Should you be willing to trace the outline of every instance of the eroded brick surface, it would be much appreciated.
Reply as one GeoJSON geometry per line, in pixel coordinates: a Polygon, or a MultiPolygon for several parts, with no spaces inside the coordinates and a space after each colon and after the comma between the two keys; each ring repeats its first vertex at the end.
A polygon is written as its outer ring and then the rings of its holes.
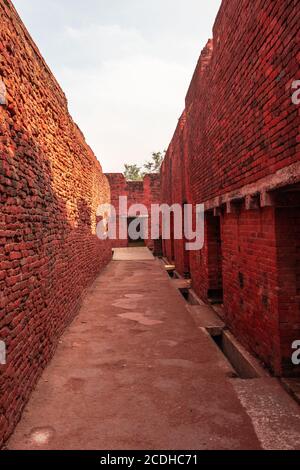
{"type": "Polygon", "coordinates": [[[299,159],[299,109],[291,102],[292,84],[299,76],[299,48],[300,44],[299,27],[300,15],[299,6],[292,0],[283,1],[261,0],[255,1],[255,8],[250,0],[224,0],[214,26],[213,37],[203,52],[197,67],[186,98],[187,126],[189,139],[190,175],[191,188],[197,199],[206,200],[255,181],[299,159]]]}
{"type": "Polygon", "coordinates": [[[68,112],[66,98],[43,60],[9,1],[0,0],[0,78],[5,85],[7,96],[7,105],[0,105],[0,337],[7,344],[7,365],[0,368],[0,445],[13,429],[38,378],[54,351],[61,333],[77,312],[84,292],[99,271],[111,259],[111,248],[109,243],[100,242],[95,234],[96,224],[96,209],[98,204],[109,201],[110,195],[109,186],[98,162],[68,112]]]}
{"type": "Polygon", "coordinates": [[[205,244],[203,250],[187,254],[181,241],[172,240],[164,242],[164,254],[174,261],[179,272],[184,272],[184,264],[189,264],[194,290],[207,302],[213,292],[221,294],[220,279],[222,283],[224,299],[224,320],[237,337],[277,375],[300,375],[299,367],[295,368],[291,363],[292,341],[300,338],[300,320],[298,252],[299,215],[299,196],[297,183],[300,179],[300,108],[292,100],[292,83],[300,78],[299,32],[300,12],[298,2],[262,0],[254,2],[247,0],[223,0],[213,31],[213,39],[209,40],[200,57],[186,97],[186,107],[169,147],[161,172],[162,202],[179,202],[205,203],[207,211],[205,218],[205,244]],[[263,192],[264,187],[281,192],[278,198],[263,192]],[[219,218],[220,228],[216,239],[214,217],[219,218]]]}

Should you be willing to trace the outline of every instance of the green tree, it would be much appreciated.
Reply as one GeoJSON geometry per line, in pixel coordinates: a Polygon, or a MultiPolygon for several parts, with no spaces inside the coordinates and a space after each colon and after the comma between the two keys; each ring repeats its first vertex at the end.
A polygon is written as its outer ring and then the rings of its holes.
{"type": "Polygon", "coordinates": [[[153,152],[152,155],[152,159],[146,163],[144,165],[144,174],[151,173],[159,173],[162,163],[166,154],[166,151],[162,152],[153,152]]]}
{"type": "Polygon", "coordinates": [[[159,173],[162,163],[166,154],[166,150],[162,152],[153,152],[151,160],[145,163],[142,168],[135,164],[125,164],[124,167],[125,167],[124,174],[125,178],[129,181],[138,181],[142,180],[145,175],[153,173],[159,173]]]}
{"type": "Polygon", "coordinates": [[[139,165],[133,164],[125,164],[124,177],[125,175],[126,180],[131,181],[137,181],[142,180],[142,172],[140,167],[137,166],[139,165]]]}

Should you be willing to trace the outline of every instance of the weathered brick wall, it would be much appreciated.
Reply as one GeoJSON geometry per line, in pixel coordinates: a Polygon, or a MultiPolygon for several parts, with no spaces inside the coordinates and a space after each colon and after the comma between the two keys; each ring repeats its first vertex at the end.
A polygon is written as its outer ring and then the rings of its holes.
{"type": "MultiPolygon", "coordinates": [[[[208,301],[211,291],[224,290],[224,317],[228,326],[250,350],[261,358],[276,374],[299,375],[300,371],[291,366],[291,340],[299,339],[300,329],[298,254],[299,219],[295,211],[289,216],[279,212],[282,205],[274,196],[288,186],[289,191],[298,191],[296,185],[300,180],[300,107],[292,102],[292,83],[300,77],[300,37],[299,33],[300,9],[295,1],[251,0],[223,0],[213,31],[213,40],[209,40],[200,57],[186,97],[185,120],[177,129],[170,144],[161,174],[162,200],[170,204],[184,200],[197,204],[205,203],[205,244],[203,250],[189,253],[189,262],[194,288],[203,300],[208,301]],[[186,182],[183,196],[181,180],[186,182]],[[287,230],[288,223],[295,226],[287,230]]],[[[163,254],[174,260],[178,270],[182,271],[182,244],[166,240],[163,254]]],[[[300,205],[293,200],[296,209],[300,205]]]]}
{"type": "Polygon", "coordinates": [[[149,215],[145,218],[145,222],[148,223],[149,227],[148,237],[145,237],[145,241],[147,246],[152,249],[154,246],[154,242],[151,238],[151,205],[160,203],[160,174],[147,174],[142,181],[127,181],[122,173],[108,173],[106,175],[110,184],[111,194],[111,203],[115,209],[117,217],[117,240],[113,240],[112,243],[114,247],[128,247],[128,240],[120,239],[119,234],[119,219],[121,216],[124,221],[127,216],[134,216],[137,214],[129,212],[131,207],[137,204],[145,206],[144,210],[142,216],[149,215]],[[128,213],[120,212],[119,203],[119,196],[126,196],[128,213]]]}
{"type": "Polygon", "coordinates": [[[281,1],[265,0],[224,0],[214,26],[213,34],[214,38],[203,52],[188,92],[186,102],[187,122],[189,146],[191,189],[196,198],[203,202],[215,196],[219,196],[274,173],[276,171],[299,160],[300,143],[299,110],[291,101],[291,85],[300,75],[300,37],[299,33],[300,11],[299,6],[292,0],[281,1]]]}
{"type": "Polygon", "coordinates": [[[154,255],[160,255],[162,250],[161,244],[160,244],[159,240],[152,240],[151,236],[152,213],[151,208],[152,204],[160,204],[160,174],[147,174],[144,178],[143,183],[144,193],[144,197],[143,195],[144,200],[143,204],[147,207],[148,215],[148,225],[149,229],[148,236],[146,243],[149,249],[154,250],[154,255]]]}
{"type": "Polygon", "coordinates": [[[111,241],[113,247],[118,247],[123,248],[128,247],[128,240],[121,239],[119,235],[119,218],[123,216],[124,214],[120,212],[119,201],[119,197],[124,196],[128,197],[128,192],[126,179],[122,173],[107,173],[106,176],[109,182],[111,193],[111,205],[115,208],[116,214],[116,220],[117,228],[116,226],[117,234],[117,239],[111,241]]]}
{"type": "MultiPolygon", "coordinates": [[[[185,203],[190,202],[187,159],[188,155],[186,146],[185,131],[185,113],[183,113],[179,121],[172,140],[163,163],[161,171],[161,202],[169,205],[178,204],[183,207],[185,203]]],[[[189,262],[189,257],[184,248],[185,244],[185,240],[175,240],[172,232],[171,240],[163,240],[164,252],[168,259],[176,264],[177,271],[182,275],[190,271],[189,262]]]]}
{"type": "Polygon", "coordinates": [[[226,322],[234,332],[252,352],[256,354],[274,371],[281,373],[279,347],[280,349],[277,286],[278,287],[276,256],[275,221],[273,208],[265,208],[260,210],[246,211],[242,208],[234,214],[225,214],[221,217],[223,264],[223,282],[225,313],[226,322]]]}
{"type": "MultiPolygon", "coordinates": [[[[173,139],[170,144],[162,165],[160,175],[161,173],[161,202],[167,204],[172,205],[172,169],[171,164],[172,166],[173,144],[173,139]]],[[[174,261],[174,244],[173,240],[165,240],[164,238],[163,242],[163,252],[166,257],[172,262],[174,261]]]]}
{"type": "Polygon", "coordinates": [[[109,201],[110,195],[109,186],[100,166],[68,112],[66,99],[64,95],[17,15],[10,1],[0,0],[0,80],[5,84],[7,92],[7,104],[0,106],[0,338],[7,346],[7,364],[0,367],[0,446],[13,429],[38,378],[54,351],[61,333],[77,312],[84,292],[101,268],[111,259],[111,248],[109,243],[100,242],[96,236],[96,211],[98,204],[109,201]]]}
{"type": "Polygon", "coordinates": [[[143,181],[129,181],[131,182],[127,182],[127,186],[128,204],[129,207],[136,204],[142,204],[145,202],[144,199],[144,185],[143,181]]]}

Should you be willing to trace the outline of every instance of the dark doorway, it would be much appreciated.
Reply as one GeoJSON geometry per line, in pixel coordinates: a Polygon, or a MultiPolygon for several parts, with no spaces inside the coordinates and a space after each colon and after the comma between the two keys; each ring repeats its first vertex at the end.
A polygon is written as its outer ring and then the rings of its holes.
{"type": "Polygon", "coordinates": [[[207,215],[207,219],[208,255],[208,266],[209,280],[208,299],[212,302],[210,303],[219,304],[223,303],[223,285],[222,252],[221,223],[220,217],[209,213],[207,215]]]}
{"type": "Polygon", "coordinates": [[[300,186],[296,185],[290,187],[284,188],[276,194],[276,205],[275,212],[276,234],[277,261],[278,277],[278,289],[277,294],[278,298],[281,358],[281,374],[287,377],[300,377],[300,365],[293,362],[292,355],[294,351],[292,344],[300,339],[300,186]]]}
{"type": "Polygon", "coordinates": [[[189,243],[185,235],[185,229],[188,228],[187,226],[189,222],[188,218],[185,213],[185,208],[187,204],[185,201],[182,207],[184,216],[183,217],[183,224],[182,228],[183,238],[183,251],[184,265],[183,270],[184,268],[184,274],[185,278],[189,279],[190,277],[190,253],[186,248],[186,244],[189,243]]]}
{"type": "Polygon", "coordinates": [[[127,219],[128,229],[128,246],[131,247],[144,247],[145,245],[145,241],[143,235],[144,231],[143,226],[144,228],[144,222],[142,218],[136,217],[130,217],[127,219]],[[136,229],[141,235],[137,240],[132,239],[130,236],[129,230],[130,224],[136,220],[137,224],[136,229]]]}

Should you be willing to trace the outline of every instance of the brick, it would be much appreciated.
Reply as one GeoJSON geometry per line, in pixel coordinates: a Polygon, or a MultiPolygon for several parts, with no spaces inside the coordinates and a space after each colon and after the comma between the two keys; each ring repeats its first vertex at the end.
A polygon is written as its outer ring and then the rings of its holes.
{"type": "Polygon", "coordinates": [[[41,372],[41,366],[46,366],[56,347],[59,337],[78,311],[83,294],[99,272],[111,259],[111,242],[102,242],[95,236],[96,222],[96,211],[99,204],[110,202],[108,182],[95,156],[69,114],[65,96],[22,24],[10,0],[0,0],[0,26],[1,74],[4,78],[7,95],[7,106],[0,106],[0,226],[0,339],[8,342],[8,365],[0,372],[0,388],[1,392],[0,445],[12,431],[41,372]],[[13,50],[13,54],[7,54],[8,47],[13,50]]]}
{"type": "MultiPolygon", "coordinates": [[[[119,225],[119,213],[119,196],[127,196],[128,200],[128,209],[135,204],[142,204],[147,208],[149,216],[148,223],[151,228],[151,205],[160,203],[160,174],[151,174],[145,175],[143,181],[127,181],[122,173],[107,173],[106,176],[108,179],[110,185],[111,195],[111,204],[115,207],[117,214],[117,228],[119,225]]],[[[112,240],[113,247],[128,247],[128,240],[121,240],[117,231],[117,240],[112,240]]],[[[145,243],[150,249],[154,248],[154,242],[151,238],[151,231],[149,227],[149,236],[145,239],[145,243]]]]}
{"type": "Polygon", "coordinates": [[[270,0],[260,1],[256,6],[249,0],[223,0],[213,31],[213,35],[201,53],[186,96],[185,109],[176,128],[161,169],[161,203],[204,203],[212,211],[205,214],[205,245],[201,251],[186,253],[183,242],[173,239],[164,241],[164,255],[175,264],[181,275],[188,268],[191,274],[193,287],[202,300],[208,301],[209,291],[220,289],[221,280],[224,293],[224,314],[227,325],[247,348],[256,355],[277,375],[297,373],[286,365],[292,363],[286,355],[291,337],[283,334],[279,319],[288,324],[293,336],[299,334],[294,318],[299,318],[300,275],[296,267],[300,265],[299,254],[299,216],[295,208],[292,217],[284,216],[278,212],[272,193],[260,189],[260,181],[273,177],[275,172],[286,169],[292,174],[292,184],[300,182],[299,170],[290,170],[300,159],[299,147],[300,107],[293,105],[291,83],[300,79],[299,62],[299,50],[294,39],[299,36],[299,9],[293,1],[288,5],[270,0]],[[221,249],[216,240],[214,214],[220,217],[221,249]],[[244,198],[237,195],[251,185],[252,191],[244,198]],[[228,200],[227,195],[237,193],[236,197],[228,200]]]}

